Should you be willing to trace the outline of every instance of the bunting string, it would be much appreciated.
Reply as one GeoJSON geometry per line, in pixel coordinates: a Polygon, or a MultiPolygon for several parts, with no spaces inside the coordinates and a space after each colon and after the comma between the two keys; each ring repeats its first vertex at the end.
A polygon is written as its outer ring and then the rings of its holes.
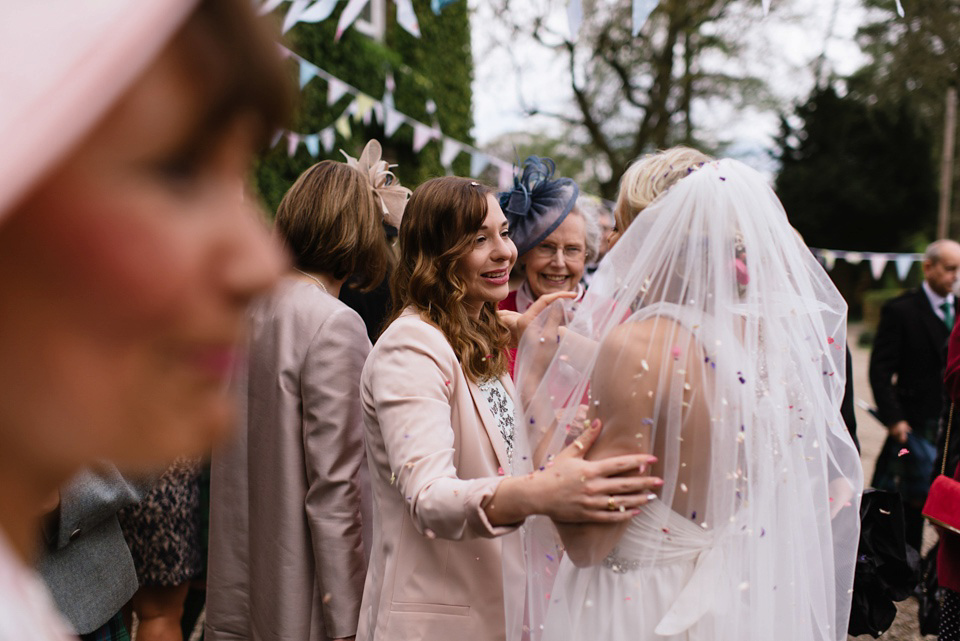
{"type": "Polygon", "coordinates": [[[925,256],[921,253],[868,252],[811,248],[811,250],[828,272],[833,270],[837,260],[841,260],[852,265],[857,265],[865,262],[869,264],[872,277],[876,280],[880,280],[888,264],[893,263],[899,281],[904,281],[908,275],[913,264],[922,262],[925,256]]]}
{"type": "MultiPolygon", "coordinates": [[[[328,72],[282,45],[278,45],[283,56],[294,60],[299,66],[299,84],[301,89],[318,77],[327,83],[327,104],[334,105],[346,95],[352,96],[351,102],[331,124],[319,131],[307,133],[282,130],[274,139],[274,145],[279,143],[280,138],[286,137],[288,154],[293,156],[302,143],[312,157],[318,157],[321,146],[329,155],[335,142],[335,133],[339,133],[344,140],[352,136],[351,120],[369,124],[374,116],[383,127],[386,137],[392,137],[402,125],[407,125],[413,129],[413,151],[418,152],[433,139],[441,143],[440,163],[446,170],[451,171],[453,162],[463,153],[470,155],[472,176],[478,176],[488,165],[494,165],[498,170],[498,188],[508,189],[513,182],[513,164],[490,155],[472,145],[445,135],[437,125],[429,125],[397,110],[393,98],[394,83],[392,77],[388,76],[383,97],[380,101],[328,72]]],[[[426,108],[429,114],[436,111],[436,106],[429,100],[426,108]]]]}

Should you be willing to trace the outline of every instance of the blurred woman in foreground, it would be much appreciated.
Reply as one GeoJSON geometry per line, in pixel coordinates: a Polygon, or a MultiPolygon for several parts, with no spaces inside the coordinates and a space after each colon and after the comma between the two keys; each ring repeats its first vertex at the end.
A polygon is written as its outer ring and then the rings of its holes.
{"type": "Polygon", "coordinates": [[[274,283],[283,265],[282,255],[243,193],[252,153],[286,115],[289,94],[269,36],[260,31],[248,3],[238,0],[104,0],[94,3],[55,1],[7,4],[0,11],[0,87],[4,96],[0,108],[0,264],[0,602],[0,638],[61,639],[69,635],[26,565],[33,556],[39,517],[57,505],[57,489],[81,467],[103,457],[131,470],[169,463],[176,455],[201,453],[226,431],[233,418],[233,400],[225,388],[239,357],[247,303],[274,283]]]}

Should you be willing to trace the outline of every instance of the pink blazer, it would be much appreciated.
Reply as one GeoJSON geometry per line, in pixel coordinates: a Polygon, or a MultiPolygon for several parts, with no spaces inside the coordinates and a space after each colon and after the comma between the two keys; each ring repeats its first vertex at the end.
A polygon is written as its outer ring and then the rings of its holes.
{"type": "Polygon", "coordinates": [[[359,376],[370,346],[363,323],[357,313],[313,285],[289,279],[252,309],[249,365],[244,386],[239,428],[233,439],[215,452],[212,461],[210,531],[205,634],[208,641],[320,641],[354,635],[356,628],[366,566],[363,547],[368,510],[359,394],[359,376]]]}
{"type": "MultiPolygon", "coordinates": [[[[481,506],[491,497],[509,465],[502,436],[479,388],[468,380],[443,332],[408,309],[381,335],[366,362],[361,377],[361,401],[374,501],[374,539],[361,607],[357,641],[447,641],[455,639],[478,641],[506,639],[504,599],[511,600],[511,611],[523,613],[524,586],[521,541],[514,527],[492,527],[481,506]],[[509,591],[504,595],[504,572],[509,591]]],[[[499,379],[510,395],[515,393],[508,375],[499,379]]],[[[517,615],[508,625],[518,632],[521,622],[517,615]]]]}

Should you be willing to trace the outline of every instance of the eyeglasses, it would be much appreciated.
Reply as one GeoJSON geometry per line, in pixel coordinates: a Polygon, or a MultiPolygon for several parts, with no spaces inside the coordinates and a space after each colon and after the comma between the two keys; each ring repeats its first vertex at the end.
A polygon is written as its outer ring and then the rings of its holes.
{"type": "Polygon", "coordinates": [[[582,258],[585,252],[585,248],[581,246],[571,245],[560,247],[550,243],[542,243],[531,250],[539,257],[544,258],[552,258],[560,251],[566,259],[577,259],[582,258]]]}

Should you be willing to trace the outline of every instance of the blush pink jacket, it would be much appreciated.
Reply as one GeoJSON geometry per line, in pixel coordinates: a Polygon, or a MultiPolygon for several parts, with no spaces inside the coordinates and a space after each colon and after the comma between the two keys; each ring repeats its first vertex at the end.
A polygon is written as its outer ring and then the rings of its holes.
{"type": "MultiPolygon", "coordinates": [[[[363,368],[360,393],[365,429],[365,442],[374,500],[374,539],[361,607],[357,641],[447,641],[454,639],[481,641],[506,639],[508,626],[519,633],[520,619],[505,621],[504,599],[511,601],[510,611],[522,612],[524,595],[523,563],[519,533],[512,527],[494,527],[486,518],[483,507],[492,496],[509,464],[503,437],[480,389],[467,378],[452,348],[440,330],[408,308],[379,338],[363,368]]],[[[511,397],[515,391],[508,375],[499,379],[511,397]]]]}

